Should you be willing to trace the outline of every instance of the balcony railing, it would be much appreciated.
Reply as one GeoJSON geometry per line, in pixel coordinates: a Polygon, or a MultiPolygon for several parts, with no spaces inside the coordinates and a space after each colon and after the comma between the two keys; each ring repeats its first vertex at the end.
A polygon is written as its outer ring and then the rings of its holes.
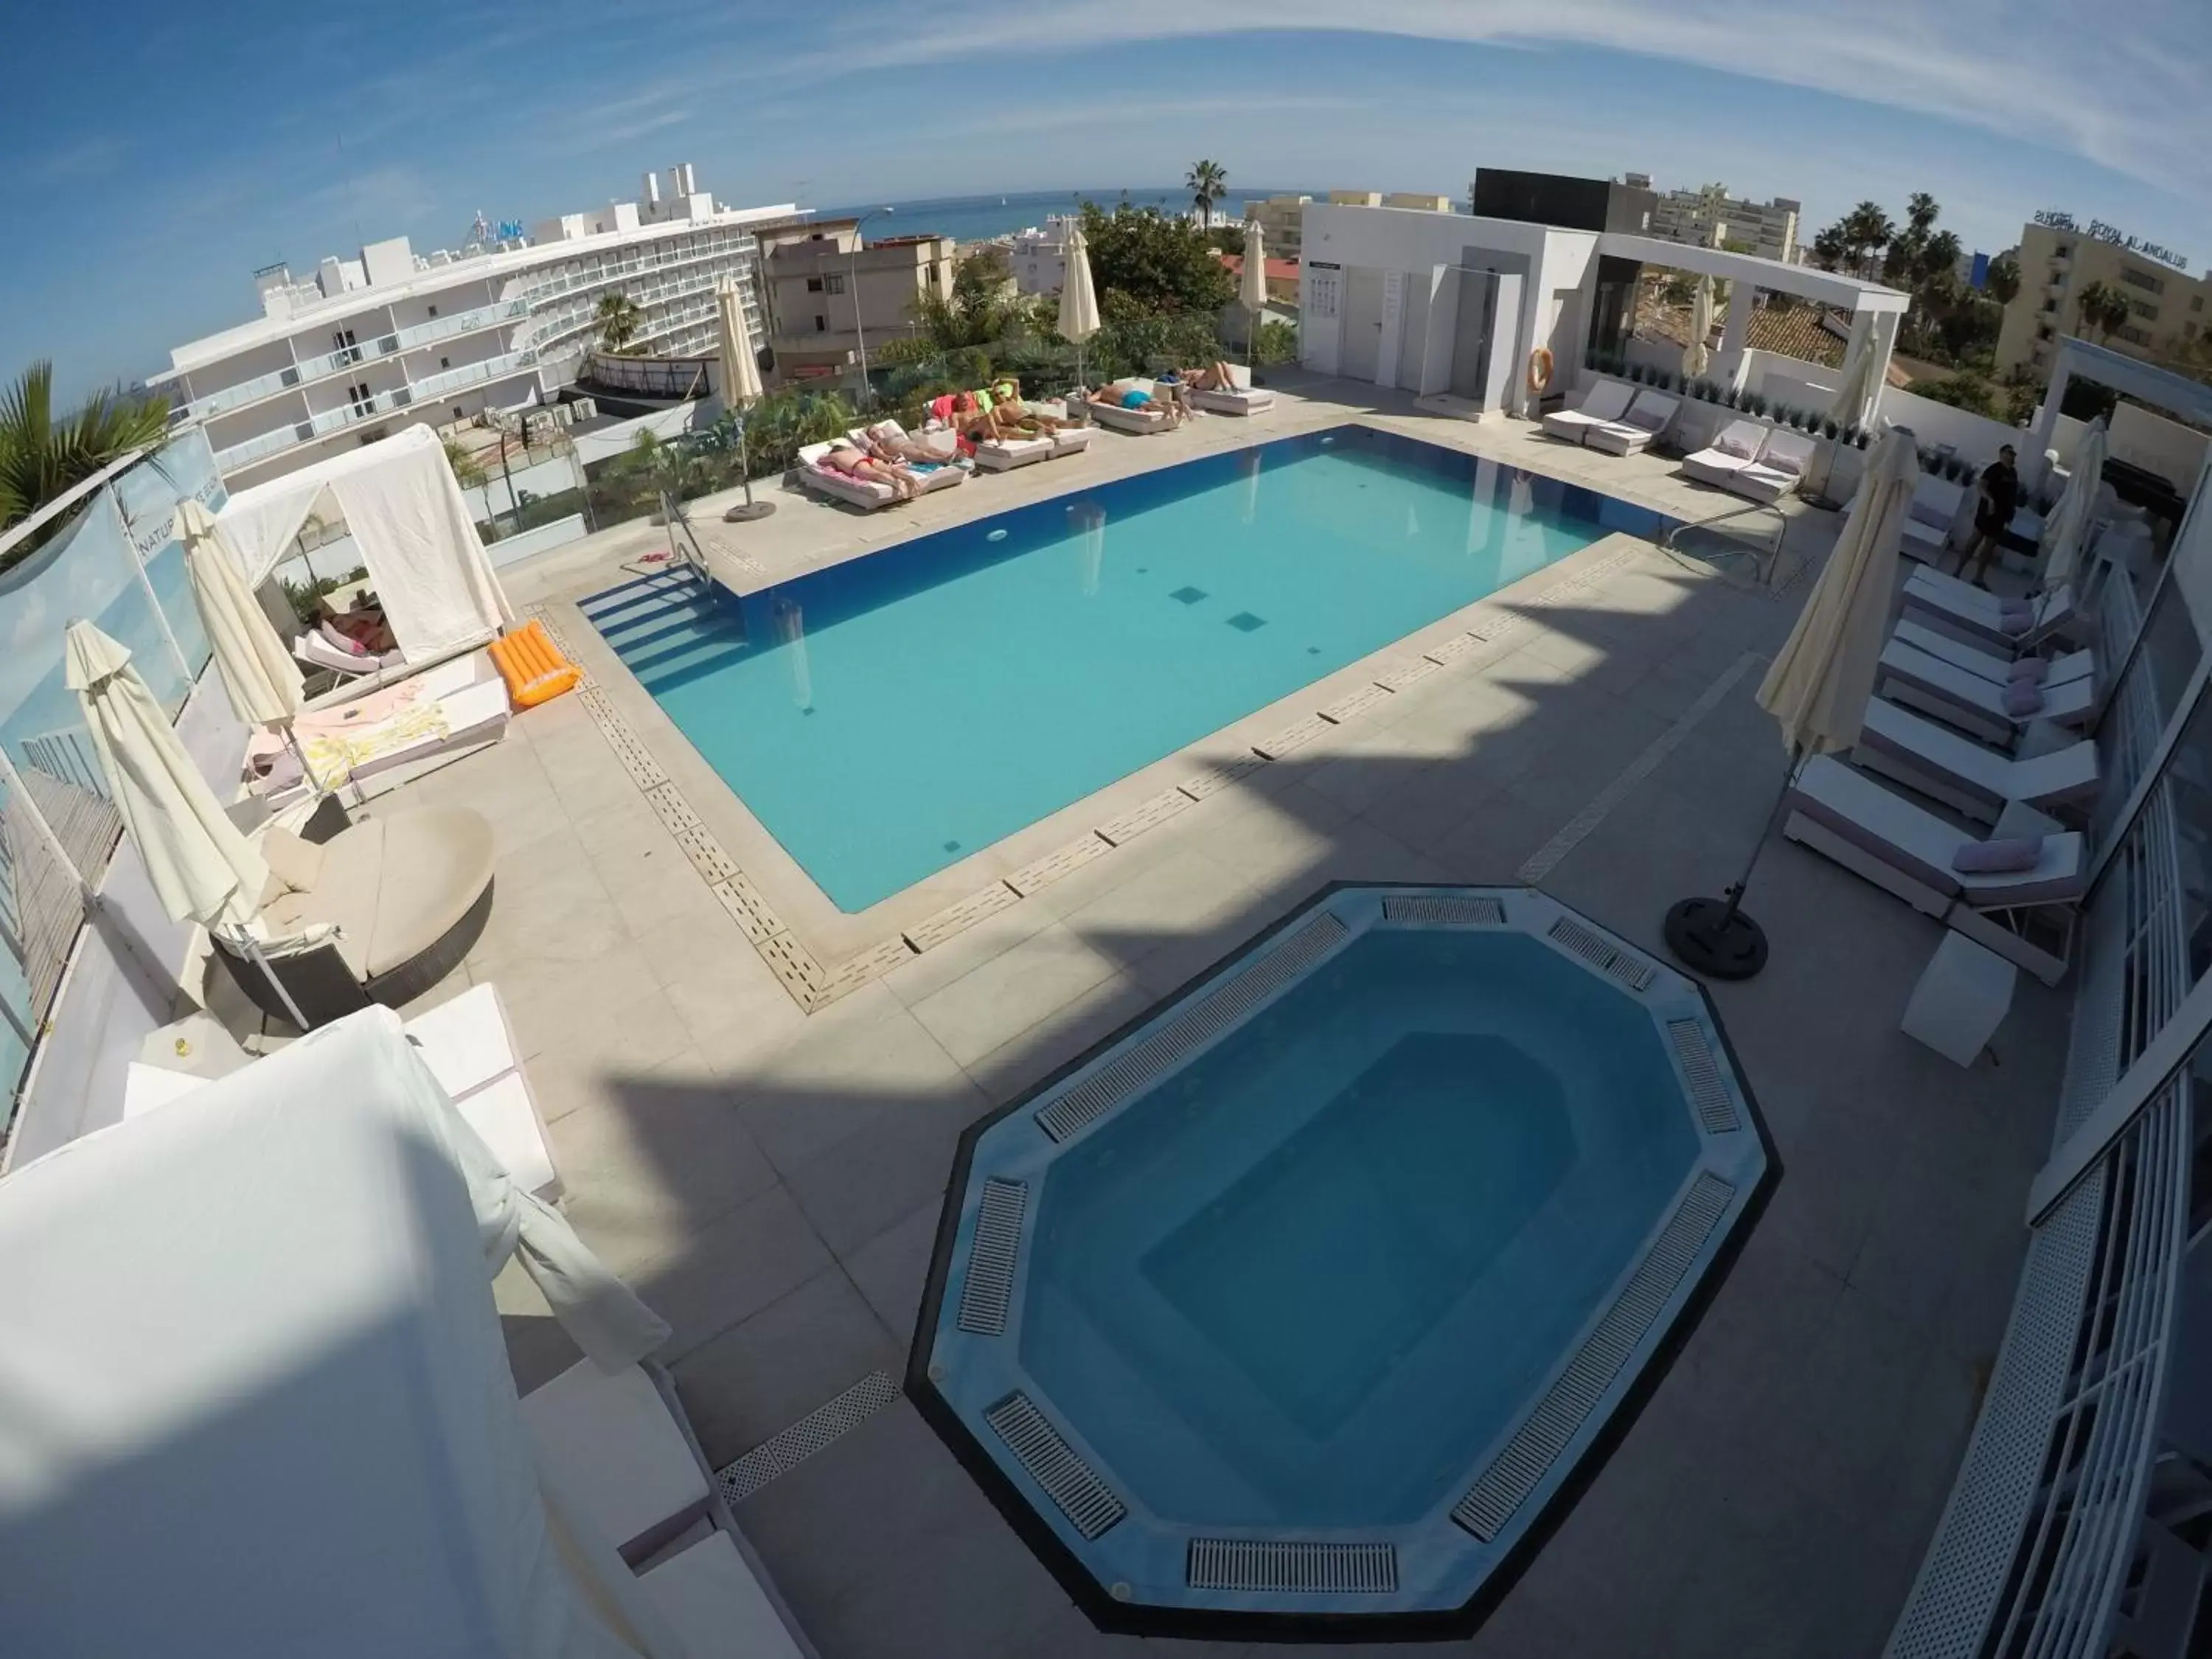
{"type": "Polygon", "coordinates": [[[183,413],[185,420],[204,420],[352,368],[360,364],[485,329],[527,315],[531,307],[526,300],[514,298],[447,318],[435,319],[308,359],[285,368],[231,386],[191,401],[183,413]]]}
{"type": "Polygon", "coordinates": [[[536,349],[524,349],[436,374],[362,400],[349,402],[216,453],[216,460],[222,471],[231,472],[289,448],[422,402],[445,397],[458,390],[535,367],[540,359],[536,349]]]}

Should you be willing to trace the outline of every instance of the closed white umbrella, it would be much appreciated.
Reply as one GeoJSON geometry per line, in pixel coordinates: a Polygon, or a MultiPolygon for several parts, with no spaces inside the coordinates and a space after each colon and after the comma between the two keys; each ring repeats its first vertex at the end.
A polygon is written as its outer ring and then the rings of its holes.
{"type": "Polygon", "coordinates": [[[1057,322],[1057,332],[1079,347],[1079,383],[1085,380],[1082,355],[1083,343],[1100,329],[1100,318],[1085,239],[1079,225],[1070,224],[1066,251],[1066,265],[1057,322]]]}
{"type": "Polygon", "coordinates": [[[241,563],[206,509],[196,500],[185,500],[176,507],[175,519],[193,598],[220,676],[237,717],[250,725],[289,728],[300,710],[304,690],[301,670],[244,580],[241,563]]]}
{"type": "Polygon", "coordinates": [[[145,865],[164,910],[173,920],[241,928],[257,915],[270,874],[265,862],[226,815],[187,753],[162,708],[130,661],[130,651],[87,621],[71,622],[65,635],[65,683],[78,696],[111,798],[145,865]]]}
{"type": "Polygon", "coordinates": [[[2109,448],[2106,419],[2100,416],[2083,435],[2068,483],[2044,529],[2043,543],[2046,555],[2041,581],[2045,588],[2055,588],[2069,580],[2075,571],[2087,536],[2109,448]]]}
{"type": "Polygon", "coordinates": [[[1830,409],[1829,417],[1844,429],[1863,424],[1874,389],[1872,383],[1875,357],[1869,320],[1855,322],[1840,385],[1830,409]]]}
{"type": "Polygon", "coordinates": [[[763,395],[757,359],[739,291],[734,281],[726,277],[717,285],[716,301],[722,374],[722,396],[726,406],[733,410],[742,409],[763,395]]]}
{"type": "Polygon", "coordinates": [[[1249,221],[1245,227],[1245,244],[1238,301],[1248,314],[1248,362],[1256,362],[1256,337],[1267,301],[1264,232],[1260,221],[1249,221]]]}
{"type": "Polygon", "coordinates": [[[738,289],[734,281],[726,276],[717,284],[716,299],[720,354],[722,366],[721,392],[726,409],[738,418],[741,470],[745,494],[744,503],[731,507],[725,514],[726,522],[744,522],[768,516],[774,509],[774,503],[756,502],[750,489],[748,440],[743,411],[763,395],[756,353],[738,289]]]}
{"type": "Polygon", "coordinates": [[[1682,372],[1686,378],[1693,379],[1705,374],[1710,363],[1709,339],[1713,325],[1715,292],[1713,278],[1709,274],[1701,277],[1695,289],[1692,307],[1689,340],[1683,353],[1682,372]]]}
{"type": "MultiPolygon", "coordinates": [[[[1905,428],[1892,428],[1873,451],[1840,536],[1826,567],[1757,695],[1759,703],[1777,719],[1790,757],[1789,777],[1804,756],[1851,749],[1856,743],[1875,679],[1893,594],[1900,544],[1919,472],[1916,442],[1905,428]]],[[[1747,865],[1743,877],[1720,898],[1692,897],[1678,902],[1668,914],[1662,931],[1671,951],[1698,972],[1723,979],[1748,978],[1765,966],[1768,945],[1763,932],[1739,907],[1753,867],[1747,865]]],[[[1767,837],[1763,832],[1751,864],[1767,837]]]]}

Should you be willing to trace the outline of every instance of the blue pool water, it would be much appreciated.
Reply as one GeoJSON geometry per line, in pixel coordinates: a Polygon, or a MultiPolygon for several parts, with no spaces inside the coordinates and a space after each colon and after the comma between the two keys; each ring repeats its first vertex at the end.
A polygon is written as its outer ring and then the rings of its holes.
{"type": "MultiPolygon", "coordinates": [[[[672,609],[650,584],[603,594],[583,609],[700,753],[838,907],[857,911],[1615,529],[1652,535],[1665,521],[1593,492],[1367,427],[1346,426],[1184,463],[919,538],[752,595],[672,609]]],[[[992,489],[988,475],[962,488],[992,489]]]]}
{"type": "Polygon", "coordinates": [[[914,1399],[1063,1577],[1095,1584],[1094,1618],[1148,1634],[1201,1634],[1172,1621],[1120,1623],[1124,1607],[1255,1616],[1474,1613],[1488,1577],[1525,1546],[1604,1435],[1771,1177],[1765,1141],[1703,993],[1684,977],[1530,889],[1339,888],[1079,1065],[976,1125],[962,1144],[908,1377],[914,1399]]]}
{"type": "Polygon", "coordinates": [[[1463,1472],[1507,1425],[1641,1243],[1697,1152],[1667,1055],[1644,1011],[1538,940],[1507,935],[1470,946],[1446,933],[1377,931],[1358,941],[1164,1085],[1161,1099],[1124,1114],[1054,1164],[1045,1188],[1022,1339],[1022,1363],[1147,1506],[1196,1522],[1226,1526],[1328,1519],[1345,1526],[1405,1523],[1436,1502],[1438,1471],[1463,1472]]]}

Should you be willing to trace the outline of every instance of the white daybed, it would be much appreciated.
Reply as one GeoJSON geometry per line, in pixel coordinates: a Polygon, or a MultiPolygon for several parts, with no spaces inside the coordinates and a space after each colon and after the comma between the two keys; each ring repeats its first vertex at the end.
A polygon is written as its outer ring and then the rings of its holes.
{"type": "Polygon", "coordinates": [[[1602,379],[1589,389],[1578,409],[1556,410],[1544,416],[1541,426],[1546,434],[1571,443],[1581,444],[1591,428],[1620,418],[1630,406],[1632,388],[1625,381],[1602,379]]]}
{"type": "MultiPolygon", "coordinates": [[[[802,486],[867,510],[876,510],[902,498],[890,485],[872,479],[856,478],[819,465],[833,447],[830,442],[806,445],[797,451],[798,473],[802,486]]],[[[949,464],[918,476],[920,495],[957,485],[968,477],[963,469],[949,464]]]]}
{"type": "Polygon", "coordinates": [[[1629,409],[1618,421],[1601,422],[1587,429],[1584,439],[1586,447],[1619,456],[1643,453],[1669,427],[1680,408],[1679,400],[1647,388],[1638,392],[1629,409]]]}
{"type": "Polygon", "coordinates": [[[1194,407],[1216,413],[1248,416],[1272,408],[1276,399],[1273,391],[1251,386],[1251,370],[1244,365],[1227,365],[1231,382],[1229,388],[1201,388],[1185,386],[1184,397],[1194,407]]]}
{"type": "Polygon", "coordinates": [[[1720,429],[1705,448],[1685,458],[1680,470],[1693,479],[1728,489],[1737,474],[1757,461],[1765,444],[1770,428],[1754,420],[1742,419],[1729,422],[1720,429]]]}
{"type": "Polygon", "coordinates": [[[1894,637],[1886,646],[1877,664],[1880,695],[1889,702],[1926,713],[1984,741],[2002,744],[2011,743],[2027,724],[2041,719],[2078,728],[2094,714],[2096,702],[2094,682],[2084,676],[2057,684],[2022,680],[2018,686],[1998,684],[1894,637]],[[2018,713],[2007,700],[2025,687],[2033,696],[2021,696],[2018,713]]]}
{"type": "Polygon", "coordinates": [[[2008,803],[2018,802],[2045,811],[2087,801],[2095,794],[2100,776],[2095,743],[2085,738],[2044,754],[2019,758],[2000,754],[1961,734],[1882,699],[1874,698],[1867,705],[1861,736],[1851,758],[1856,764],[1889,777],[1978,821],[1993,823],[2008,803]]]}

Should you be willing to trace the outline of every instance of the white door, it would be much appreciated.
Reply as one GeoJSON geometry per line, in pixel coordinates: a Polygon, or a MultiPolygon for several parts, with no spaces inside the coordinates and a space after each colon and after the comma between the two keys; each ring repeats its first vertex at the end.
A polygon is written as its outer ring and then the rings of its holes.
{"type": "Polygon", "coordinates": [[[1332,374],[1338,373],[1341,324],[1341,270],[1337,264],[1323,262],[1307,262],[1304,268],[1302,283],[1304,292],[1300,337],[1302,366],[1318,373],[1332,374]]]}
{"type": "Polygon", "coordinates": [[[1379,269],[1354,267],[1346,271],[1343,327],[1340,373],[1346,378],[1370,382],[1375,381],[1378,369],[1382,319],[1383,273],[1379,269]]]}

